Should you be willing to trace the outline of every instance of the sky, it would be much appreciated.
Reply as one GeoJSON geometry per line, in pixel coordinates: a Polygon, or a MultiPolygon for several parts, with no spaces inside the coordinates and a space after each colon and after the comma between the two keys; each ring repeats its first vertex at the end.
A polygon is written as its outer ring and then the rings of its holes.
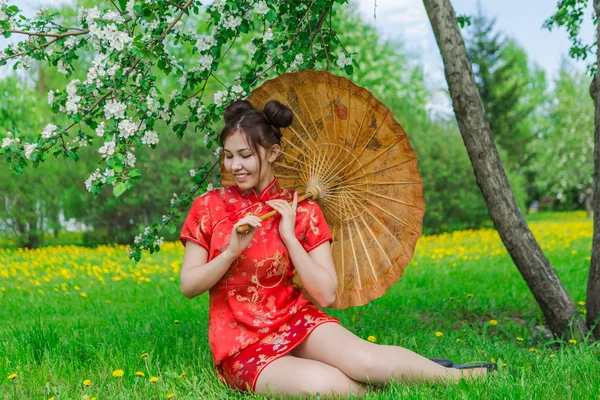
{"type": "MultiPolygon", "coordinates": [[[[350,0],[357,3],[363,20],[375,26],[383,39],[398,40],[415,56],[415,61],[423,66],[429,84],[436,94],[430,105],[430,110],[436,110],[443,114],[451,112],[449,100],[447,96],[447,86],[444,78],[442,61],[422,0],[350,0]]],[[[516,40],[519,45],[524,48],[531,62],[545,70],[550,81],[555,78],[560,67],[561,60],[567,57],[570,45],[566,31],[562,28],[551,32],[541,27],[543,23],[555,11],[558,0],[482,0],[483,10],[488,17],[496,17],[496,28],[503,34],[516,40]]],[[[18,4],[22,9],[29,8],[29,13],[43,5],[56,5],[70,2],[70,0],[9,0],[8,4],[18,4]]],[[[457,15],[475,15],[477,8],[477,0],[451,0],[457,15]]],[[[594,29],[591,19],[593,11],[591,5],[586,11],[586,16],[581,35],[585,43],[594,43],[594,29]]],[[[585,62],[574,63],[575,68],[585,71],[585,62]]],[[[4,39],[0,39],[0,48],[4,48],[8,41],[4,39]]]]}

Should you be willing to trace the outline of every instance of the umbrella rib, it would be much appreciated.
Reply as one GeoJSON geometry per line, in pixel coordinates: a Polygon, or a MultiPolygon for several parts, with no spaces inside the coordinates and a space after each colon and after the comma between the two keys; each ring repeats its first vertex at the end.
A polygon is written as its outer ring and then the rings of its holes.
{"type": "Polygon", "coordinates": [[[398,240],[396,237],[396,235],[391,232],[384,223],[375,216],[370,210],[366,209],[365,208],[365,212],[378,223],[393,240],[397,243],[399,248],[402,249],[403,253],[405,256],[407,255],[403,246],[398,240]]]}
{"type": "Polygon", "coordinates": [[[341,234],[340,235],[341,255],[341,266],[342,272],[341,277],[344,279],[341,279],[341,288],[340,290],[343,294],[345,283],[345,274],[344,253],[344,228],[343,224],[344,223],[340,224],[340,230],[341,234]]]}
{"type": "MultiPolygon", "coordinates": [[[[391,111],[388,108],[388,110],[385,116],[381,121],[381,122],[373,132],[369,140],[367,140],[361,150],[357,156],[355,156],[354,161],[346,165],[340,172],[340,173],[357,163],[364,152],[373,138],[379,130],[383,124],[383,123],[391,111]]],[[[392,146],[398,142],[401,140],[399,140],[392,144],[392,146]]],[[[352,174],[348,174],[346,175],[350,175],[352,174]]]]}
{"type": "Polygon", "coordinates": [[[398,138],[395,142],[394,142],[364,164],[360,165],[359,168],[358,168],[347,174],[345,175],[350,176],[351,176],[361,169],[363,169],[370,164],[376,160],[392,148],[397,144],[403,140],[406,136],[398,138]]]}
{"type": "Polygon", "coordinates": [[[345,189],[346,188],[352,188],[361,186],[378,185],[413,185],[421,183],[422,182],[401,181],[397,181],[393,182],[364,182],[353,184],[347,185],[349,184],[344,184],[345,189]]]}
{"type": "Polygon", "coordinates": [[[420,233],[415,227],[399,218],[393,214],[381,207],[377,204],[370,200],[370,199],[366,198],[359,194],[360,197],[380,210],[391,216],[393,218],[413,231],[415,234],[420,235],[420,233]]]}
{"type": "Polygon", "coordinates": [[[372,261],[368,251],[362,235],[358,227],[358,225],[356,221],[356,218],[353,218],[353,221],[358,234],[365,253],[374,278],[376,282],[379,282],[379,280],[376,273],[375,268],[372,261]]]}
{"type": "Polygon", "coordinates": [[[275,164],[281,167],[294,170],[300,172],[302,172],[303,171],[299,169],[285,164],[279,163],[277,163],[275,164]]]}
{"type": "Polygon", "coordinates": [[[361,213],[360,218],[361,220],[371,235],[371,236],[376,243],[390,266],[394,266],[393,265],[386,252],[374,233],[373,232],[362,215],[361,213]]]}
{"type": "Polygon", "coordinates": [[[356,191],[369,194],[376,197],[382,198],[401,204],[418,209],[418,210],[425,211],[424,209],[416,205],[390,197],[379,194],[368,190],[360,189],[356,189],[356,191]]]}
{"type": "MultiPolygon", "coordinates": [[[[313,143],[316,151],[315,152],[319,154],[319,161],[320,157],[321,149],[312,137],[306,127],[302,124],[308,136],[313,143]]],[[[302,93],[297,91],[296,93],[298,97],[304,105],[304,110],[310,110],[306,102],[302,93]]],[[[316,130],[317,126],[313,117],[309,111],[308,114],[310,119],[315,130],[316,130]]],[[[313,167],[310,172],[310,176],[317,176],[316,171],[317,166],[313,164],[313,167]]],[[[323,125],[325,125],[325,121],[323,119],[323,125]]],[[[317,158],[312,158],[315,159],[317,158]]]]}
{"type": "MultiPolygon", "coordinates": [[[[336,170],[338,166],[346,161],[350,155],[353,155],[352,151],[356,146],[359,137],[366,118],[370,109],[370,101],[373,96],[370,92],[369,95],[365,102],[366,105],[362,120],[355,135],[353,144],[352,145],[351,149],[341,161],[337,164],[335,168],[336,170]]],[[[345,132],[349,132],[348,130],[345,132]]],[[[340,172],[342,171],[338,171],[338,173],[340,172]]]]}
{"type": "Polygon", "coordinates": [[[415,160],[416,158],[415,159],[414,157],[407,160],[400,162],[400,163],[377,170],[370,172],[366,172],[365,174],[354,177],[347,179],[343,182],[345,184],[354,180],[364,177],[382,172],[392,168],[398,167],[408,163],[415,160]]]}
{"type": "Polygon", "coordinates": [[[352,237],[350,226],[352,225],[348,224],[349,235],[350,241],[351,246],[355,264],[355,268],[357,272],[356,276],[357,276],[359,290],[362,290],[362,284],[361,280],[360,275],[358,272],[358,261],[356,253],[356,251],[352,237]]]}

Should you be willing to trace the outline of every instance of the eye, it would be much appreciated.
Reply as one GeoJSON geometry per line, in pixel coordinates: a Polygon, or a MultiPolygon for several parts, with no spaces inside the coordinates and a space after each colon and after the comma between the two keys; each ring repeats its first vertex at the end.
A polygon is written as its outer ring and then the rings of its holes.
{"type": "Polygon", "coordinates": [[[248,158],[252,156],[252,154],[247,155],[241,157],[243,158],[248,158]]]}

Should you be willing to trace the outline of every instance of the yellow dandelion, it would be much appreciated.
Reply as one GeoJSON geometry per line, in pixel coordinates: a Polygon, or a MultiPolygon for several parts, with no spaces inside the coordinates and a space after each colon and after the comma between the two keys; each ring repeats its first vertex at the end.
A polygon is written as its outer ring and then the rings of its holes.
{"type": "Polygon", "coordinates": [[[538,352],[538,349],[537,349],[533,347],[531,347],[530,349],[529,347],[529,352],[534,353],[538,352]]]}
{"type": "Polygon", "coordinates": [[[442,337],[443,335],[443,333],[438,331],[439,332],[435,332],[435,336],[438,337],[442,337]]]}
{"type": "Polygon", "coordinates": [[[503,362],[502,367],[506,367],[507,365],[508,364],[504,363],[503,362]]]}
{"type": "Polygon", "coordinates": [[[176,325],[179,324],[180,321],[179,320],[175,320],[174,322],[176,325]]]}
{"type": "Polygon", "coordinates": [[[143,353],[141,356],[142,359],[146,358],[147,356],[148,358],[148,353],[143,353]]]}
{"type": "Polygon", "coordinates": [[[474,294],[470,293],[468,294],[467,295],[468,298],[473,298],[474,296],[474,294]]]}
{"type": "Polygon", "coordinates": [[[86,296],[87,298],[87,294],[85,292],[81,292],[80,295],[80,296],[85,298],[86,296]]]}
{"type": "Polygon", "coordinates": [[[498,321],[494,319],[493,319],[489,321],[489,324],[493,326],[494,326],[498,325],[498,321]]]}
{"type": "Polygon", "coordinates": [[[79,291],[80,289],[80,287],[78,286],[74,286],[74,290],[79,291]]]}
{"type": "Polygon", "coordinates": [[[8,378],[10,380],[14,380],[17,376],[17,374],[15,373],[13,373],[9,375],[8,378]]]}
{"type": "Polygon", "coordinates": [[[170,393],[166,395],[166,398],[169,399],[173,398],[175,395],[172,393],[170,393]]]}
{"type": "Polygon", "coordinates": [[[519,341],[524,341],[524,338],[520,337],[517,337],[516,340],[519,341]]]}
{"type": "Polygon", "coordinates": [[[55,398],[53,397],[51,397],[47,400],[55,400],[55,398]]]}
{"type": "Polygon", "coordinates": [[[582,310],[583,314],[587,314],[587,310],[585,309],[582,310]]]}
{"type": "Polygon", "coordinates": [[[186,375],[188,374],[184,371],[185,372],[182,372],[179,376],[179,378],[182,378],[186,375]]]}
{"type": "Polygon", "coordinates": [[[376,341],[376,337],[371,335],[372,336],[368,336],[367,340],[370,342],[374,343],[376,341]]]}
{"type": "Polygon", "coordinates": [[[175,278],[174,277],[170,277],[169,280],[171,281],[175,281],[175,278]]]}
{"type": "Polygon", "coordinates": [[[555,356],[555,354],[551,354],[550,353],[549,358],[554,358],[555,356]]]}
{"type": "Polygon", "coordinates": [[[87,379],[85,380],[83,380],[83,385],[87,387],[88,386],[91,384],[91,380],[87,379]]]}
{"type": "Polygon", "coordinates": [[[118,370],[114,370],[112,374],[115,377],[122,377],[124,375],[124,371],[120,369],[116,369],[118,370]]]}
{"type": "Polygon", "coordinates": [[[495,358],[491,357],[490,362],[495,363],[496,362],[495,358]]]}
{"type": "Polygon", "coordinates": [[[144,372],[140,371],[139,371],[135,372],[135,374],[136,376],[145,377],[145,376],[144,372]]]}
{"type": "Polygon", "coordinates": [[[462,339],[458,338],[456,340],[457,343],[462,342],[462,339]]]}
{"type": "Polygon", "coordinates": [[[84,395],[82,398],[82,400],[89,400],[90,399],[88,395],[84,395]]]}
{"type": "Polygon", "coordinates": [[[149,381],[152,383],[156,383],[158,381],[158,377],[150,377],[149,381]]]}
{"type": "Polygon", "coordinates": [[[577,340],[573,339],[569,339],[571,340],[567,341],[571,344],[577,344],[577,340]]]}
{"type": "Polygon", "coordinates": [[[585,304],[585,302],[583,301],[579,301],[578,304],[580,306],[584,306],[585,304]]]}

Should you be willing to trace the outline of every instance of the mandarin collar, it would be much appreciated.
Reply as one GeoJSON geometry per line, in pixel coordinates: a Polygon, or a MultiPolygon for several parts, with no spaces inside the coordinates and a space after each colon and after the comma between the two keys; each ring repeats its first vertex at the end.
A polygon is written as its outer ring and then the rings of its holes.
{"type": "Polygon", "coordinates": [[[262,190],[260,194],[253,188],[246,190],[241,189],[236,183],[235,187],[239,194],[244,198],[249,200],[253,202],[260,201],[265,202],[272,199],[279,198],[281,190],[277,177],[273,177],[275,178],[262,190]]]}

